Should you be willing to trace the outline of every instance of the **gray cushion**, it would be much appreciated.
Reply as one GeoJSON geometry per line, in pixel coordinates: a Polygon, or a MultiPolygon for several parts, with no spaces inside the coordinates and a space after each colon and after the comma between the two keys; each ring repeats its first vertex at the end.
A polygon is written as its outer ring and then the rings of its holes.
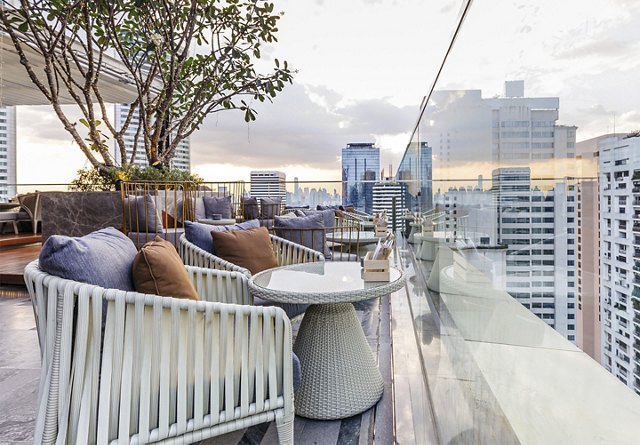
{"type": "Polygon", "coordinates": [[[274,224],[276,235],[280,237],[299,244],[325,254],[330,253],[326,246],[326,235],[323,214],[318,214],[301,217],[289,217],[275,216],[275,220],[274,224]]]}
{"type": "Polygon", "coordinates": [[[249,197],[242,200],[243,214],[245,220],[251,220],[259,218],[259,210],[258,205],[257,198],[253,197],[249,197]]]}
{"type": "Polygon", "coordinates": [[[311,210],[303,209],[302,212],[306,215],[322,214],[325,226],[325,230],[326,228],[329,232],[334,230],[336,225],[335,214],[335,210],[331,209],[323,210],[311,210]]]}
{"type": "Polygon", "coordinates": [[[281,198],[260,198],[260,218],[265,219],[273,219],[275,215],[279,215],[280,208],[281,204],[281,198]]]}
{"type": "Polygon", "coordinates": [[[163,228],[162,221],[159,215],[153,198],[148,194],[143,196],[129,196],[124,198],[124,214],[127,231],[134,232],[162,232],[163,228]]]}
{"type": "Polygon", "coordinates": [[[258,220],[245,221],[245,222],[228,225],[211,225],[194,222],[185,221],[185,235],[187,240],[208,252],[215,254],[215,251],[211,234],[212,231],[246,230],[247,229],[261,227],[258,220]]]}
{"type": "Polygon", "coordinates": [[[203,197],[206,218],[212,218],[215,214],[219,215],[223,219],[228,219],[232,218],[233,212],[231,200],[231,196],[223,196],[219,197],[203,197]]]}
{"type": "Polygon", "coordinates": [[[6,211],[8,212],[0,212],[0,221],[14,221],[17,219],[18,213],[19,212],[6,211]]]}
{"type": "Polygon", "coordinates": [[[132,266],[137,250],[133,242],[117,229],[109,227],[78,238],[59,235],[54,235],[48,238],[42,247],[39,259],[39,265],[42,270],[52,275],[71,280],[95,285],[107,288],[128,291],[134,291],[132,279],[132,266]]]}

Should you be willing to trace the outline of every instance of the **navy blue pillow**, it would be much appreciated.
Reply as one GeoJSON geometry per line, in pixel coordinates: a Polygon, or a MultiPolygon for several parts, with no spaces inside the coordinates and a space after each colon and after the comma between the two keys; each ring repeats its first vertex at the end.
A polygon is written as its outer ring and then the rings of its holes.
{"type": "Polygon", "coordinates": [[[204,204],[205,210],[205,214],[207,218],[211,218],[213,214],[218,214],[223,219],[229,219],[233,217],[233,209],[230,196],[223,196],[219,197],[202,197],[204,204]]]}
{"type": "Polygon", "coordinates": [[[133,242],[117,229],[109,227],[91,233],[82,237],[71,237],[59,235],[53,235],[46,240],[42,247],[39,258],[39,265],[42,270],[52,275],[71,280],[95,285],[111,289],[117,289],[127,291],[134,291],[132,276],[132,267],[133,261],[138,252],[133,242]]]}
{"type": "Polygon", "coordinates": [[[246,230],[247,229],[260,227],[259,221],[257,219],[231,225],[211,225],[188,221],[185,221],[185,236],[187,240],[206,251],[215,254],[215,251],[211,234],[212,231],[246,230]]]}

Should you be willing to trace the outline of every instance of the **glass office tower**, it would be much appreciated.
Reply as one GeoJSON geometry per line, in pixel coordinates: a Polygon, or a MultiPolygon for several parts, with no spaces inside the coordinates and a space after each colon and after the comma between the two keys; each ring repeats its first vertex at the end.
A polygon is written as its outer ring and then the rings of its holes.
{"type": "Polygon", "coordinates": [[[342,190],[343,204],[352,204],[359,210],[369,213],[373,212],[373,185],[379,180],[380,162],[380,151],[378,147],[374,147],[374,143],[349,143],[346,147],[342,149],[342,190]]]}

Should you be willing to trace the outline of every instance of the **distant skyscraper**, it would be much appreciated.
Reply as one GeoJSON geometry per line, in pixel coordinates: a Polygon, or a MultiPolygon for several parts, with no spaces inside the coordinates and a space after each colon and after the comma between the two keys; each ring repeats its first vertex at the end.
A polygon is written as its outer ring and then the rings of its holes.
{"type": "Polygon", "coordinates": [[[620,135],[600,139],[599,144],[600,242],[600,251],[601,355],[601,364],[621,381],[640,394],[640,137],[624,138],[620,135]]]}
{"type": "Polygon", "coordinates": [[[283,204],[286,199],[286,176],[284,172],[274,171],[251,171],[250,176],[250,196],[258,198],[266,197],[273,198],[281,198],[283,204]]]}
{"type": "MultiPolygon", "coordinates": [[[[170,162],[170,167],[186,171],[190,171],[190,143],[188,137],[179,143],[173,157],[170,162]]],[[[130,162],[133,152],[133,147],[139,123],[139,114],[136,112],[133,116],[131,122],[124,135],[127,157],[130,162]]],[[[120,130],[124,121],[125,121],[129,111],[129,104],[115,104],[115,126],[116,130],[120,130]]],[[[141,132],[138,141],[134,163],[138,165],[146,166],[148,163],[144,147],[144,138],[141,132]]],[[[115,158],[118,163],[121,163],[120,154],[120,149],[114,144],[115,158]]]]}
{"type": "Polygon", "coordinates": [[[555,177],[576,176],[577,172],[569,171],[566,163],[557,165],[546,161],[576,158],[576,127],[558,125],[559,111],[559,97],[524,97],[524,81],[505,82],[504,97],[482,98],[482,90],[467,90],[435,91],[426,113],[431,116],[429,124],[421,128],[421,139],[433,147],[434,168],[439,170],[438,175],[443,177],[450,173],[446,170],[461,172],[460,168],[466,166],[474,170],[474,174],[482,174],[494,167],[531,164],[535,175],[555,177]]]}
{"type": "Polygon", "coordinates": [[[373,194],[373,204],[372,211],[375,213],[379,213],[386,209],[390,222],[393,215],[393,205],[395,199],[396,209],[396,220],[399,225],[399,219],[402,213],[402,210],[406,208],[405,198],[407,185],[399,182],[389,180],[380,182],[373,185],[372,196],[373,194]]]}
{"type": "Polygon", "coordinates": [[[531,187],[531,173],[529,168],[502,168],[494,170],[492,191],[496,205],[497,227],[497,243],[507,245],[507,291],[521,303],[571,341],[575,341],[576,330],[575,309],[577,283],[576,270],[576,221],[575,187],[564,182],[555,184],[552,190],[544,192],[531,187]]]}
{"type": "Polygon", "coordinates": [[[2,107],[0,110],[0,202],[5,202],[17,194],[16,186],[17,178],[16,172],[17,168],[16,151],[16,114],[15,107],[2,107]]]}
{"type": "Polygon", "coordinates": [[[371,143],[349,143],[346,147],[342,149],[342,162],[343,204],[352,204],[358,209],[370,213],[373,211],[373,184],[379,180],[380,162],[380,150],[371,143]]]}
{"type": "Polygon", "coordinates": [[[405,193],[405,201],[407,208],[413,211],[420,211],[424,212],[431,209],[433,205],[432,172],[432,149],[427,142],[416,143],[412,142],[407,149],[396,174],[396,180],[406,184],[405,193]]]}

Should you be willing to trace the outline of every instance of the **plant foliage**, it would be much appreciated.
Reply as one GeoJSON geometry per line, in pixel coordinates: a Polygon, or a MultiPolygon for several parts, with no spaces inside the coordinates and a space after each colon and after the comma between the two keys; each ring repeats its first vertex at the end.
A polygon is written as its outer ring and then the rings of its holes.
{"type": "Polygon", "coordinates": [[[274,13],[274,3],[253,0],[21,0],[16,2],[5,2],[0,11],[0,22],[13,43],[31,80],[52,105],[59,119],[94,167],[103,170],[116,165],[109,151],[109,141],[114,140],[123,165],[132,164],[138,150],[144,150],[150,165],[168,164],[180,142],[192,134],[209,114],[230,109],[243,110],[246,121],[256,120],[256,113],[251,105],[252,101],[272,100],[293,77],[286,61],[263,62],[264,71],[256,66],[265,46],[275,43],[281,13],[274,13]],[[119,129],[115,127],[104,93],[105,78],[125,80],[134,86],[137,93],[119,129]],[[69,119],[61,105],[69,101],[78,105],[83,116],[78,125],[69,119]],[[129,128],[137,128],[133,154],[127,159],[124,135],[129,128]],[[26,47],[34,49],[43,57],[38,60],[31,60],[26,47]],[[115,53],[115,63],[108,56],[115,53]],[[144,146],[138,148],[139,137],[144,146]]]}

